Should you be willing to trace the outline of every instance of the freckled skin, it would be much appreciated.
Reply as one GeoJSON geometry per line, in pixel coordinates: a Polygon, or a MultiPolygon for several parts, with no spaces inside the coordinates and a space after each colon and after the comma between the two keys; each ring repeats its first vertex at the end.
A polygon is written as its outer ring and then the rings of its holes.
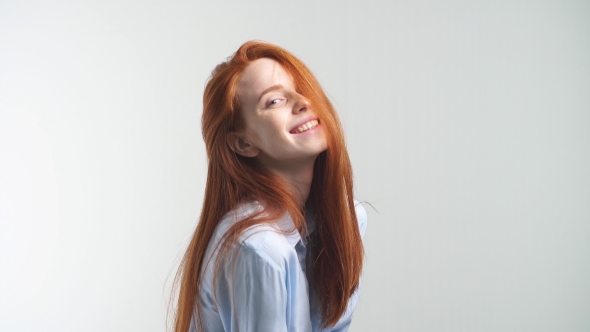
{"type": "Polygon", "coordinates": [[[319,154],[327,149],[327,143],[321,122],[315,127],[302,133],[289,133],[309,119],[316,119],[317,115],[309,105],[308,100],[296,91],[291,76],[274,60],[263,58],[251,63],[245,70],[238,84],[237,93],[240,102],[245,123],[245,128],[239,133],[255,152],[252,156],[259,159],[262,164],[268,168],[282,173],[287,172],[297,172],[297,168],[313,166],[315,159],[319,154]]]}

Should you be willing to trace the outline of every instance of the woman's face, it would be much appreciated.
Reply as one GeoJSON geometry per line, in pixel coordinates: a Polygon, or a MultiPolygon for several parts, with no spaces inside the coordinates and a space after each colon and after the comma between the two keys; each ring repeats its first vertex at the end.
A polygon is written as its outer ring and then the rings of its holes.
{"type": "Polygon", "coordinates": [[[238,84],[237,93],[245,125],[243,129],[237,133],[243,141],[241,146],[246,149],[244,155],[258,158],[267,167],[271,169],[296,167],[299,162],[314,161],[318,154],[327,149],[327,144],[321,121],[309,104],[308,100],[296,91],[292,77],[282,66],[272,59],[262,58],[251,63],[245,70],[238,84]]]}

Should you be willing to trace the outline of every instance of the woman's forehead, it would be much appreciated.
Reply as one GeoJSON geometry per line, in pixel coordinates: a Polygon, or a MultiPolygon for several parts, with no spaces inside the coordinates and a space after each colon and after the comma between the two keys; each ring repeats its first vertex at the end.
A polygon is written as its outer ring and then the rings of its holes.
{"type": "Polygon", "coordinates": [[[257,100],[261,93],[272,86],[281,85],[287,88],[293,88],[293,81],[290,74],[277,62],[274,59],[262,58],[254,61],[246,68],[239,81],[237,90],[238,96],[249,99],[254,98],[257,100]]]}

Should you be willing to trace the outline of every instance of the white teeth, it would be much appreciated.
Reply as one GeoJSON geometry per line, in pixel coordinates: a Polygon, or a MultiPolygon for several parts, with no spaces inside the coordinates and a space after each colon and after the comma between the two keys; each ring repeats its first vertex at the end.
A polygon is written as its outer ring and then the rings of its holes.
{"type": "Polygon", "coordinates": [[[302,125],[295,130],[300,133],[313,128],[316,126],[317,126],[318,122],[317,120],[312,120],[302,125]]]}

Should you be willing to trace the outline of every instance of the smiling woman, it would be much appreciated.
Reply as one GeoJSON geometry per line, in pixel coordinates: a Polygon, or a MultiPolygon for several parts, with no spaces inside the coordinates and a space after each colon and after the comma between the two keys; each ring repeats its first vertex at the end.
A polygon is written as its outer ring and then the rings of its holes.
{"type": "Polygon", "coordinates": [[[237,95],[241,106],[244,123],[243,127],[229,134],[229,146],[238,154],[248,157],[257,157],[259,162],[268,169],[284,177],[296,189],[295,193],[301,205],[305,204],[313,174],[313,167],[316,157],[327,148],[326,139],[317,114],[313,110],[308,99],[298,93],[291,76],[274,60],[267,58],[262,58],[254,61],[246,68],[238,84],[237,95]]]}
{"type": "Polygon", "coordinates": [[[177,275],[177,281],[180,287],[174,331],[347,331],[357,298],[364,253],[361,238],[366,225],[366,215],[363,208],[353,200],[352,172],[340,123],[334,109],[311,72],[303,63],[284,49],[264,42],[247,42],[227,61],[216,67],[205,89],[202,127],[209,160],[205,197],[200,219],[177,275]]]}

